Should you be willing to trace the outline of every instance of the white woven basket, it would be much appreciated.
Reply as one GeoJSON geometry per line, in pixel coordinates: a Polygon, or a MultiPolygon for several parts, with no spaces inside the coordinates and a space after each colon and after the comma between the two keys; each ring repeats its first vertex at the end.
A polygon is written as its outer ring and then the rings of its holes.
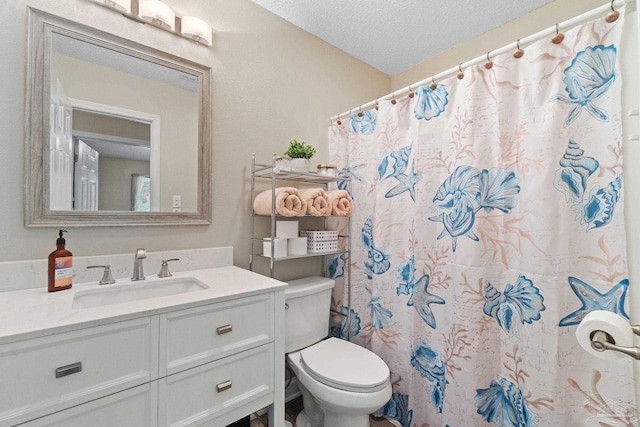
{"type": "Polygon", "coordinates": [[[336,251],[338,247],[337,240],[329,241],[316,241],[308,240],[307,244],[307,248],[308,252],[319,252],[336,251]]]}
{"type": "Polygon", "coordinates": [[[327,241],[336,241],[338,238],[338,231],[334,230],[325,230],[321,231],[307,230],[300,230],[300,235],[307,237],[309,242],[316,241],[316,242],[327,241]]]}

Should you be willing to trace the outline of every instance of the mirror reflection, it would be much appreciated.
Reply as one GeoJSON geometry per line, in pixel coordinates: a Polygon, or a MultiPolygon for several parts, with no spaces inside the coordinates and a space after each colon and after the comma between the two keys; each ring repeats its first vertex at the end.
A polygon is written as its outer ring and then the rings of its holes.
{"type": "MultiPolygon", "coordinates": [[[[158,211],[158,195],[151,196],[150,162],[151,156],[150,123],[145,121],[138,121],[132,118],[114,116],[80,109],[74,106],[73,111],[72,129],[74,157],[74,179],[72,203],[71,207],[63,205],[59,208],[90,211],[99,209],[121,211],[128,210],[142,212],[158,211]]],[[[50,202],[53,208],[56,199],[52,197],[50,202]]],[[[159,180],[159,176],[154,176],[155,181],[159,180]]],[[[155,140],[154,146],[160,142],[155,140]]]]}
{"type": "Polygon", "coordinates": [[[198,207],[198,156],[199,82],[197,76],[65,35],[53,32],[49,71],[50,96],[49,157],[49,209],[54,211],[196,212],[198,207]]]}

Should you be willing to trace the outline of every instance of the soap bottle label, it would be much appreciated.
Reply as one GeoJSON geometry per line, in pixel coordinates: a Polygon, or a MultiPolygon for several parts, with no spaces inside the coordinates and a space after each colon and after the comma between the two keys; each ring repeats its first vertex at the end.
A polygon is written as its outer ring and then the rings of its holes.
{"type": "Polygon", "coordinates": [[[73,269],[72,268],[72,259],[71,255],[66,257],[59,257],[55,258],[54,286],[55,288],[68,286],[72,284],[73,269]]]}

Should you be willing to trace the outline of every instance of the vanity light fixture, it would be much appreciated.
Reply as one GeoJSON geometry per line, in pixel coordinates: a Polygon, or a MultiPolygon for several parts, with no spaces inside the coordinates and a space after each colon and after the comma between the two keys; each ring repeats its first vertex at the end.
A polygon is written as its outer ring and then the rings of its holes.
{"type": "Polygon", "coordinates": [[[131,13],[131,0],[92,0],[97,3],[98,3],[115,10],[122,13],[131,13]]]}
{"type": "Polygon", "coordinates": [[[139,0],[138,7],[138,16],[143,20],[154,25],[167,30],[172,31],[175,29],[175,24],[176,16],[172,9],[167,5],[157,0],[139,0]]]}
{"type": "Polygon", "coordinates": [[[190,38],[200,43],[210,46],[212,43],[212,29],[207,23],[200,19],[192,16],[181,16],[181,27],[180,31],[183,36],[190,38]]]}
{"type": "Polygon", "coordinates": [[[143,23],[147,23],[176,35],[196,42],[203,45],[208,46],[212,45],[213,34],[211,26],[201,19],[193,16],[176,16],[173,10],[167,5],[159,0],[89,0],[98,4],[120,13],[124,16],[133,20],[143,23]]]}

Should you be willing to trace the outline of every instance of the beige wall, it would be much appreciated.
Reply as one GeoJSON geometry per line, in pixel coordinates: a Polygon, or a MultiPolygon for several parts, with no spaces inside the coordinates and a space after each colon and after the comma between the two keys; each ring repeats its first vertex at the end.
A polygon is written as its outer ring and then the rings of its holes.
{"type": "Polygon", "coordinates": [[[150,125],[146,123],[141,123],[136,121],[124,119],[118,117],[101,114],[97,114],[81,110],[74,110],[73,113],[72,127],[74,131],[82,131],[142,140],[146,141],[150,141],[150,125]]]}
{"type": "MultiPolygon", "coordinates": [[[[109,31],[116,31],[129,38],[212,67],[213,107],[213,173],[212,177],[213,223],[209,226],[71,228],[67,236],[67,247],[76,255],[95,255],[133,252],[138,246],[153,251],[221,246],[234,246],[235,265],[248,266],[249,212],[249,169],[252,152],[267,161],[272,152],[282,152],[291,138],[305,139],[319,150],[314,161],[325,162],[328,156],[327,141],[328,117],[391,91],[390,78],[246,0],[164,0],[179,14],[193,14],[210,23],[214,29],[213,47],[206,48],[149,26],[140,25],[86,0],[9,0],[4,2],[0,15],[0,57],[3,61],[0,76],[0,125],[3,154],[0,158],[0,182],[3,202],[0,206],[0,261],[43,259],[55,248],[56,229],[50,228],[25,228],[23,220],[23,197],[25,46],[28,5],[109,31]]],[[[282,277],[295,277],[302,270],[317,269],[317,263],[300,262],[282,267],[282,277]]],[[[146,266],[152,272],[157,266],[146,266]]]]}
{"type": "Polygon", "coordinates": [[[131,190],[133,174],[144,175],[150,175],[149,162],[128,159],[100,156],[98,173],[99,175],[98,210],[113,210],[126,211],[131,210],[132,198],[131,190]]]}

